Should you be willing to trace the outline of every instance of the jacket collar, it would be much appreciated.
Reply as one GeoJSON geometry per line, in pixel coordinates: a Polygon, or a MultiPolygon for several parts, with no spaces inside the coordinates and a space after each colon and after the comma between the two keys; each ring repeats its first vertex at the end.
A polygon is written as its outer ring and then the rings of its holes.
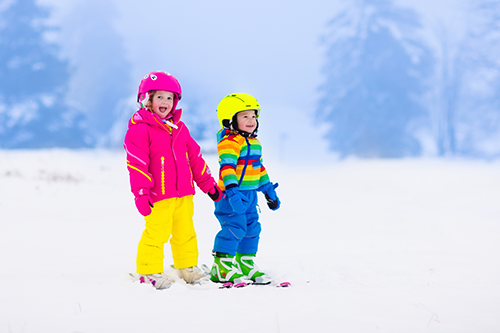
{"type": "MultiPolygon", "coordinates": [[[[154,126],[156,125],[160,126],[165,125],[163,126],[169,126],[164,124],[159,116],[153,113],[146,109],[142,108],[135,112],[129,121],[128,128],[138,123],[146,123],[154,126]]],[[[177,109],[172,112],[172,117],[168,119],[172,124],[177,125],[178,124],[182,115],[182,109],[177,109]]]]}

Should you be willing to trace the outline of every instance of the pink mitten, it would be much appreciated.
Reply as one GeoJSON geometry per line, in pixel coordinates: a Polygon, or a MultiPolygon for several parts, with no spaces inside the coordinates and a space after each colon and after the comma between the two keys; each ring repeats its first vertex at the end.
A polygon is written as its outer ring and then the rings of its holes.
{"type": "Polygon", "coordinates": [[[134,191],[133,192],[135,196],[135,203],[137,208],[141,215],[146,216],[150,215],[151,213],[151,209],[153,206],[149,193],[149,191],[150,190],[142,188],[134,191]]]}

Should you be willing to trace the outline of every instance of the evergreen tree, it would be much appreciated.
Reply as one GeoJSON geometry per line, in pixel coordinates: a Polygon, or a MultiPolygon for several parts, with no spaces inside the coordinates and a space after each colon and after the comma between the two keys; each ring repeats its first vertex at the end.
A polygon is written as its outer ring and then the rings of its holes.
{"type": "Polygon", "coordinates": [[[422,102],[426,89],[426,79],[431,69],[431,58],[427,49],[415,37],[420,26],[413,12],[396,8],[389,1],[379,0],[359,0],[354,2],[330,22],[328,35],[324,37],[327,44],[327,64],[324,68],[325,82],[320,88],[322,95],[317,113],[319,121],[329,123],[331,127],[327,135],[332,150],[338,152],[343,156],[354,155],[362,157],[392,157],[413,156],[421,154],[421,146],[415,134],[421,122],[425,122],[427,114],[422,102]]]}
{"type": "Polygon", "coordinates": [[[441,157],[453,155],[457,154],[457,108],[459,104],[459,94],[461,83],[461,72],[463,69],[459,59],[456,55],[459,48],[457,41],[452,40],[446,28],[442,28],[437,32],[439,48],[437,53],[439,54],[435,73],[434,86],[433,90],[435,99],[430,105],[432,118],[432,125],[437,151],[437,155],[441,157]]]}
{"type": "Polygon", "coordinates": [[[49,17],[49,11],[45,8],[38,6],[34,0],[17,0],[0,14],[0,148],[79,147],[85,146],[84,135],[81,129],[83,120],[81,115],[63,103],[69,75],[67,62],[59,58],[59,48],[55,45],[48,42],[44,37],[51,29],[43,22],[49,17]]]}
{"type": "Polygon", "coordinates": [[[451,125],[456,127],[456,134],[454,138],[455,146],[454,154],[485,158],[500,157],[500,94],[500,60],[498,56],[500,52],[500,1],[484,0],[471,3],[472,5],[468,12],[469,23],[468,32],[461,44],[455,60],[458,65],[458,74],[456,78],[457,90],[457,101],[455,105],[456,116],[451,125]]]}

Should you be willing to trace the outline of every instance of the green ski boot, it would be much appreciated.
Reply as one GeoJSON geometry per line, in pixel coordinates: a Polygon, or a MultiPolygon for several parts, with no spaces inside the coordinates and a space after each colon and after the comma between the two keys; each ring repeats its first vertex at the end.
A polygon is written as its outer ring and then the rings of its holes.
{"type": "Polygon", "coordinates": [[[236,264],[241,272],[246,276],[253,281],[254,284],[262,284],[260,285],[270,284],[273,280],[264,273],[265,272],[260,271],[254,261],[256,254],[246,254],[236,253],[236,264]]]}
{"type": "Polygon", "coordinates": [[[234,262],[234,256],[224,253],[214,252],[214,263],[211,270],[210,279],[211,281],[221,283],[225,283],[230,282],[234,284],[238,284],[242,283],[251,284],[252,282],[250,279],[239,271],[238,266],[234,262]]]}

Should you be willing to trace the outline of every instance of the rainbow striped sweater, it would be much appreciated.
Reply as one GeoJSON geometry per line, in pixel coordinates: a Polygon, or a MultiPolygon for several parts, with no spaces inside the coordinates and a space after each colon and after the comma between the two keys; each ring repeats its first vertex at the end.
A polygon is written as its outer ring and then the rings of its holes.
{"type": "Polygon", "coordinates": [[[223,190],[229,187],[239,186],[239,190],[256,190],[261,186],[270,182],[267,172],[262,162],[262,147],[259,140],[256,138],[245,137],[239,134],[223,129],[217,133],[218,144],[217,146],[219,157],[220,172],[219,173],[219,187],[223,190]],[[243,173],[243,180],[241,178],[243,173]]]}

